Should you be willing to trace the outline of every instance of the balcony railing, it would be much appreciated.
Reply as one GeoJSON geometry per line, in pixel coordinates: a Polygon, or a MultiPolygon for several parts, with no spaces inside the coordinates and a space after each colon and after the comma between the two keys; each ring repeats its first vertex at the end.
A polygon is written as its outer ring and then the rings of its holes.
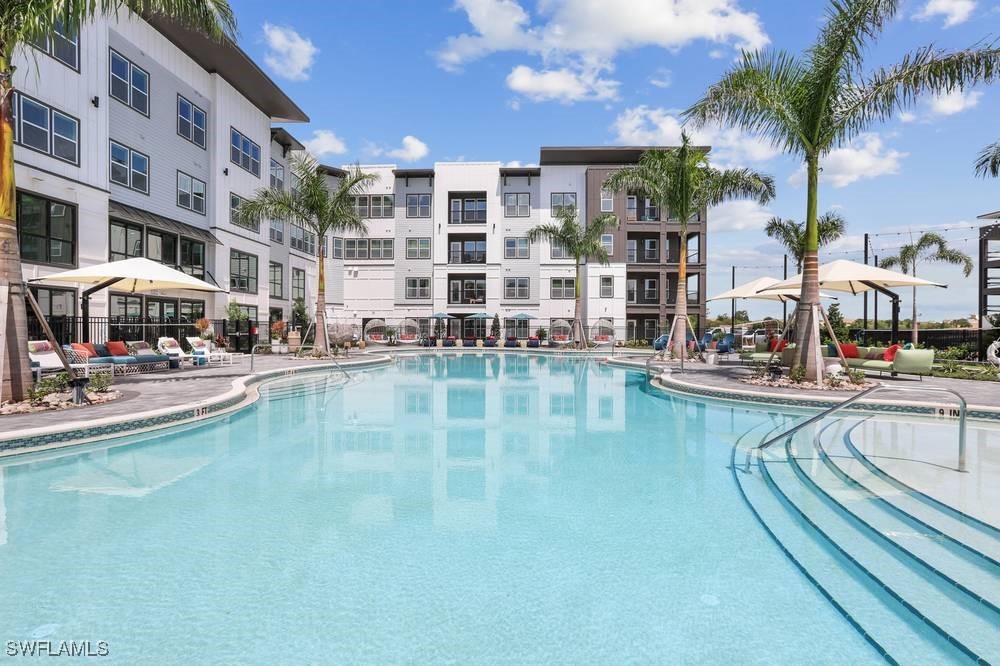
{"type": "Polygon", "coordinates": [[[471,252],[449,252],[449,264],[486,264],[486,251],[473,251],[471,252]]]}
{"type": "Polygon", "coordinates": [[[449,294],[448,304],[461,305],[476,305],[485,304],[486,301],[485,294],[471,294],[464,292],[457,297],[453,294],[449,294]]]}

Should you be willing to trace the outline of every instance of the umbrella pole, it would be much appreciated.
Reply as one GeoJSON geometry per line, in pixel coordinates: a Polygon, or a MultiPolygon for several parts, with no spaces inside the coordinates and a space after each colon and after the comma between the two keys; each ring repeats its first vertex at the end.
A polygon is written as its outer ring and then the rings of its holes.
{"type": "Polygon", "coordinates": [[[90,342],[89,318],[90,314],[89,309],[91,295],[112,285],[122,280],[124,278],[111,278],[81,292],[81,309],[83,320],[83,329],[81,332],[81,342],[90,342]]]}

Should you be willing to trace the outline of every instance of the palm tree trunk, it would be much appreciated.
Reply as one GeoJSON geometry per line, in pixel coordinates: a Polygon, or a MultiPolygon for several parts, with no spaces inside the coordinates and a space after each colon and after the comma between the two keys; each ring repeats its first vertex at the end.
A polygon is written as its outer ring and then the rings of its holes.
{"type": "Polygon", "coordinates": [[[325,304],[325,237],[319,238],[318,257],[318,279],[316,309],[315,317],[316,319],[316,335],[315,344],[317,351],[330,356],[329,338],[326,321],[325,304]]]}
{"type": "Polygon", "coordinates": [[[580,282],[580,261],[578,257],[576,265],[575,294],[574,315],[574,336],[577,348],[580,349],[586,348],[587,344],[587,337],[581,321],[582,313],[582,292],[580,282]]]}
{"type": "Polygon", "coordinates": [[[12,103],[13,84],[12,79],[13,71],[6,54],[0,53],[0,279],[6,280],[10,287],[0,364],[0,402],[23,400],[31,383],[30,361],[27,357],[27,319],[23,289],[27,288],[23,283],[16,222],[16,192],[13,147],[12,103]]]}
{"type": "Polygon", "coordinates": [[[680,235],[677,292],[675,302],[675,313],[672,334],[674,356],[680,359],[686,354],[687,310],[687,292],[686,283],[687,261],[687,239],[686,224],[682,224],[680,235]]]}
{"type": "Polygon", "coordinates": [[[796,316],[796,345],[799,351],[794,366],[806,368],[806,380],[818,382],[822,381],[824,368],[818,357],[820,340],[816,334],[818,322],[814,320],[819,300],[818,265],[818,227],[817,206],[818,184],[818,156],[810,153],[807,157],[807,206],[805,251],[803,259],[802,286],[796,316]]]}

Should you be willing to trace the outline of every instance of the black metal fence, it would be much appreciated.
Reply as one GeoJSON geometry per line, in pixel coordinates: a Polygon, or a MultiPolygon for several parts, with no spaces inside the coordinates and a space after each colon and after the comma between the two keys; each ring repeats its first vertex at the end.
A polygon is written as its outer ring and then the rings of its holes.
{"type": "MultiPolygon", "coordinates": [[[[968,328],[954,328],[952,329],[918,329],[918,340],[924,346],[937,349],[943,349],[956,346],[967,346],[974,350],[978,350],[981,360],[984,356],[986,347],[1000,336],[1000,330],[983,330],[968,328]]],[[[850,338],[871,346],[887,346],[895,342],[909,342],[912,338],[910,329],[902,329],[898,331],[897,339],[893,341],[890,329],[867,330],[850,329],[850,338]]]]}
{"type": "MultiPolygon", "coordinates": [[[[160,337],[174,337],[186,347],[185,338],[198,336],[199,332],[192,322],[179,322],[173,319],[141,317],[114,316],[114,317],[89,317],[89,341],[94,342],[105,342],[109,340],[135,341],[143,340],[155,347],[160,337]]],[[[233,321],[224,319],[210,321],[216,337],[221,336],[227,340],[229,348],[235,351],[247,352],[268,333],[267,323],[249,320],[233,321]]],[[[83,341],[84,318],[77,316],[52,316],[47,321],[57,341],[61,344],[83,341]]],[[[36,340],[46,338],[40,322],[29,312],[28,321],[29,339],[36,340]]]]}

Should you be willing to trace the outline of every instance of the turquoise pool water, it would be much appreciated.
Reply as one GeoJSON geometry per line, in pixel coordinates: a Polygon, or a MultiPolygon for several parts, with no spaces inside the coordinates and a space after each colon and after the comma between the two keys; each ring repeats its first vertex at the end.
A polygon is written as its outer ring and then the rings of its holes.
{"type": "Polygon", "coordinates": [[[107,641],[111,660],[123,662],[448,662],[877,663],[882,659],[776,547],[742,501],[728,464],[736,436],[780,415],[678,399],[645,391],[643,374],[580,360],[507,354],[401,358],[393,367],[358,372],[347,387],[336,374],[290,378],[264,386],[260,402],[233,415],[194,427],[123,440],[84,451],[6,460],[0,472],[0,639],[107,641]]]}

